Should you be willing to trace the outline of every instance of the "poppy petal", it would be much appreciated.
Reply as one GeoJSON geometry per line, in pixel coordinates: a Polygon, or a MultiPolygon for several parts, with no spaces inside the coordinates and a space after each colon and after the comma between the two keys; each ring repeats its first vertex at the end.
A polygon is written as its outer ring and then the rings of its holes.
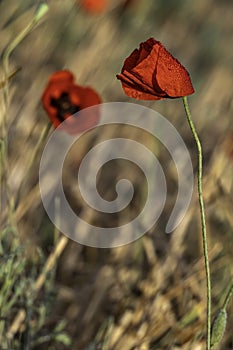
{"type": "Polygon", "coordinates": [[[49,83],[55,83],[57,84],[59,82],[65,83],[65,82],[69,84],[74,82],[74,76],[70,71],[66,70],[62,70],[54,73],[50,76],[49,83]]]}
{"type": "Polygon", "coordinates": [[[81,0],[81,5],[83,9],[87,12],[91,13],[96,14],[103,12],[107,7],[107,0],[81,0]]]}
{"type": "Polygon", "coordinates": [[[164,98],[165,97],[149,94],[151,93],[146,93],[146,92],[134,89],[133,86],[131,87],[128,85],[124,85],[126,84],[122,83],[122,86],[126,95],[132,98],[134,98],[140,100],[159,100],[164,98]]]}
{"type": "Polygon", "coordinates": [[[142,57],[139,57],[138,61],[135,67],[133,67],[130,71],[131,75],[132,74],[144,84],[142,85],[147,85],[149,89],[154,89],[153,85],[153,81],[154,71],[157,63],[159,50],[159,45],[156,44],[152,47],[152,51],[151,49],[151,42],[147,45],[141,46],[142,57]],[[148,50],[151,50],[151,52],[148,53],[148,50]],[[145,55],[145,51],[147,54],[148,55],[145,55]],[[146,47],[148,49],[147,50],[145,50],[146,47]]]}
{"type": "Polygon", "coordinates": [[[139,49],[135,49],[129,57],[125,61],[121,73],[116,77],[122,82],[122,86],[126,94],[131,97],[139,99],[152,100],[158,100],[164,98],[172,98],[186,96],[193,93],[194,91],[189,75],[186,69],[165,49],[161,43],[153,38],[149,38],[148,40],[140,44],[139,49]]]}
{"type": "Polygon", "coordinates": [[[128,96],[133,98],[142,99],[142,96],[144,97],[143,99],[149,100],[152,99],[157,100],[162,98],[166,95],[161,91],[161,93],[155,93],[154,89],[146,84],[138,78],[127,71],[126,70],[123,74],[117,75],[117,78],[121,80],[122,81],[122,85],[125,92],[128,96]]]}
{"type": "Polygon", "coordinates": [[[186,69],[181,65],[179,61],[172,56],[162,45],[159,51],[156,76],[156,80],[161,89],[166,92],[168,96],[173,98],[177,97],[186,96],[192,94],[194,91],[189,75],[186,69]]]}
{"type": "Polygon", "coordinates": [[[42,102],[43,106],[55,128],[61,125],[61,129],[66,131],[71,134],[75,134],[85,130],[97,124],[100,116],[98,112],[98,108],[94,109],[91,114],[85,113],[83,118],[80,118],[78,112],[82,109],[95,105],[101,104],[101,99],[97,93],[92,88],[80,86],[74,83],[74,75],[66,70],[64,71],[59,71],[52,74],[44,91],[42,97],[42,102]]]}

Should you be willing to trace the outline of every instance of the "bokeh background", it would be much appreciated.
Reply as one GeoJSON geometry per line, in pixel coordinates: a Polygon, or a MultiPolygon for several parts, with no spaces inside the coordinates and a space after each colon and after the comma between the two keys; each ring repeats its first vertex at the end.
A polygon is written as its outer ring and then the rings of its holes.
{"type": "MultiPolygon", "coordinates": [[[[54,251],[54,228],[43,209],[38,188],[38,171],[42,145],[35,159],[27,181],[22,187],[27,169],[42,131],[47,123],[47,117],[41,105],[41,96],[50,75],[55,71],[66,68],[75,73],[77,84],[92,86],[101,96],[104,102],[127,101],[147,106],[154,109],[170,120],[180,133],[190,151],[195,174],[197,163],[196,149],[185,116],[181,100],[146,101],[135,101],[126,97],[116,76],[120,71],[124,60],[140,43],[150,37],[159,40],[189,71],[196,93],[189,97],[190,107],[202,141],[204,154],[204,192],[208,227],[214,314],[222,304],[233,273],[233,221],[232,217],[233,171],[232,89],[233,83],[232,64],[233,60],[232,37],[233,29],[232,18],[233,6],[230,0],[163,1],[157,0],[109,1],[100,13],[86,12],[79,1],[47,0],[50,10],[42,21],[20,44],[11,55],[10,69],[21,68],[10,84],[11,102],[7,113],[9,136],[9,180],[14,198],[20,191],[16,211],[16,219],[21,242],[30,242],[26,252],[28,261],[27,270],[40,271],[38,248],[46,259],[54,251]]],[[[158,222],[144,237],[129,245],[113,249],[99,249],[82,246],[70,240],[58,260],[51,290],[53,295],[50,301],[43,325],[36,336],[45,336],[54,330],[58,321],[65,320],[65,331],[71,339],[71,345],[55,344],[50,340],[39,345],[28,339],[29,349],[82,349],[141,350],[164,349],[205,350],[206,288],[196,188],[189,209],[181,225],[170,236],[164,233],[165,224],[176,198],[177,177],[174,165],[164,147],[141,131],[119,126],[113,129],[107,127],[92,131],[82,138],[68,157],[64,178],[65,189],[71,203],[77,212],[84,212],[92,224],[108,226],[117,225],[136,215],[143,203],[145,194],[145,179],[138,168],[123,161],[110,162],[102,169],[98,189],[107,200],[115,197],[114,183],[120,178],[127,176],[135,186],[135,197],[128,209],[120,214],[108,216],[91,211],[83,202],[80,193],[73,191],[77,167],[89,149],[102,140],[114,137],[127,137],[141,142],[155,153],[164,169],[168,186],[168,195],[164,211],[158,222]]],[[[39,2],[35,1],[2,0],[0,4],[1,52],[30,21],[39,2]]],[[[221,349],[233,350],[233,305],[231,301],[228,308],[228,322],[221,349]]],[[[34,301],[40,304],[47,303],[43,288],[34,301]]],[[[9,315],[8,326],[18,311],[16,306],[9,315]]],[[[29,330],[38,320],[32,312],[29,330]]],[[[25,328],[15,335],[21,340],[25,328]]]]}

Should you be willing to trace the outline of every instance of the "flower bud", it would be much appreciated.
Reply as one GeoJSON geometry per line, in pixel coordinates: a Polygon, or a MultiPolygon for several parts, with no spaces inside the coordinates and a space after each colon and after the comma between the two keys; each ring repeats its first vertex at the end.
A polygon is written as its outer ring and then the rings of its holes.
{"type": "Polygon", "coordinates": [[[227,314],[225,309],[220,309],[213,322],[211,332],[211,349],[215,349],[220,343],[223,337],[225,331],[227,318],[227,314]]]}

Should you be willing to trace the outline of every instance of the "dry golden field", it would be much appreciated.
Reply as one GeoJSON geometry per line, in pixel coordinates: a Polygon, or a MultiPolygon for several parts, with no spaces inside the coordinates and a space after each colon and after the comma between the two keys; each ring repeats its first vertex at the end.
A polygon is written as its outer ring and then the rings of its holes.
{"type": "MultiPolygon", "coordinates": [[[[123,0],[110,0],[103,12],[96,14],[85,12],[77,0],[48,0],[49,11],[38,24],[13,51],[9,59],[9,72],[21,68],[9,82],[7,99],[9,103],[5,111],[4,85],[1,90],[1,114],[6,114],[8,139],[8,155],[7,174],[3,174],[1,220],[0,265],[0,350],[48,349],[101,350],[205,350],[206,286],[196,180],[192,200],[184,219],[175,231],[168,235],[164,233],[167,220],[175,203],[177,192],[177,174],[169,152],[145,132],[125,126],[107,127],[93,130],[83,136],[67,158],[64,176],[65,191],[74,209],[92,224],[102,227],[117,226],[136,216],[145,201],[145,178],[136,166],[120,160],[110,162],[100,171],[99,188],[101,195],[108,200],[115,198],[115,183],[126,176],[134,185],[135,195],[129,207],[117,214],[101,214],[89,208],[83,201],[79,192],[74,192],[77,168],[87,152],[98,142],[116,137],[130,138],[143,144],[155,153],[165,172],[168,189],[165,207],[157,223],[140,239],[124,246],[110,249],[96,248],[81,245],[58,233],[49,219],[42,205],[38,184],[38,172],[40,159],[46,140],[37,144],[49,121],[41,103],[41,97],[50,75],[57,70],[67,69],[73,72],[78,84],[93,87],[101,96],[103,102],[131,102],[154,109],[168,119],[180,133],[189,150],[196,179],[197,165],[196,148],[187,123],[181,99],[168,99],[157,101],[137,101],[126,97],[116,76],[120,71],[125,58],[147,38],[153,37],[161,42],[189,71],[196,92],[189,97],[191,111],[202,142],[204,155],[203,188],[207,222],[212,289],[212,316],[221,307],[233,277],[233,133],[232,124],[233,48],[232,43],[233,25],[232,21],[233,1],[201,0],[192,1],[168,0],[133,0],[125,8],[123,0]],[[13,208],[7,208],[6,200],[8,189],[13,208]],[[21,311],[22,321],[15,319],[21,311]],[[49,272],[42,270],[46,265],[49,272]]],[[[1,0],[0,5],[0,51],[3,58],[5,49],[29,23],[39,2],[35,0],[1,0]]],[[[233,300],[228,305],[228,318],[225,334],[219,350],[233,350],[233,300]]],[[[1,59],[0,82],[4,75],[1,59]]]]}

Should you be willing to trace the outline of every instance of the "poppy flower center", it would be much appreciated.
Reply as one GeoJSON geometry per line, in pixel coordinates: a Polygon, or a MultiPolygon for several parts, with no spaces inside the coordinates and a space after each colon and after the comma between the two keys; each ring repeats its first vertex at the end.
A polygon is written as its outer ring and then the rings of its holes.
{"type": "Polygon", "coordinates": [[[57,118],[62,122],[66,119],[67,115],[70,116],[80,111],[80,107],[78,105],[72,104],[71,100],[70,102],[69,94],[65,92],[63,92],[58,99],[54,98],[51,98],[51,106],[56,108],[57,110],[57,118]]]}

